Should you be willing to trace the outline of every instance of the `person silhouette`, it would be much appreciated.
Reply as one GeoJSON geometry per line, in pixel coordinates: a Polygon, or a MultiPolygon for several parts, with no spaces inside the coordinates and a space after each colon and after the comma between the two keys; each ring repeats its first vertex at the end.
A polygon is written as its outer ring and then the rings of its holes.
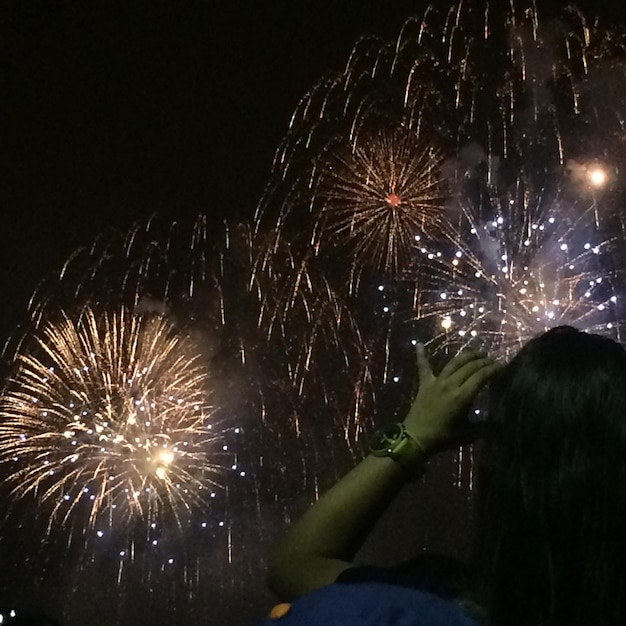
{"type": "MultiPolygon", "coordinates": [[[[578,626],[623,624],[626,617],[626,533],[622,524],[626,514],[626,352],[616,341],[569,327],[557,327],[529,341],[506,366],[478,353],[463,352],[451,359],[435,377],[422,345],[418,346],[419,390],[404,420],[374,435],[369,455],[316,502],[289,530],[270,556],[268,586],[281,600],[270,620],[287,624],[489,624],[495,626],[578,626]],[[467,564],[426,555],[391,568],[355,566],[351,561],[379,517],[407,481],[422,475],[428,457],[481,434],[483,439],[477,468],[473,552],[467,564]],[[466,412],[480,390],[489,383],[488,421],[478,425],[469,421],[466,412]]],[[[407,537],[407,548],[420,542],[407,537]]]]}

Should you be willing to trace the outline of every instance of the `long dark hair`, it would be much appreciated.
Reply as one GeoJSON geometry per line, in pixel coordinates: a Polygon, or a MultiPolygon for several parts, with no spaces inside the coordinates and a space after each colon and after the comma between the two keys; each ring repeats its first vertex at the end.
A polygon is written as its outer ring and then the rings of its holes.
{"type": "Polygon", "coordinates": [[[491,384],[490,419],[492,426],[483,447],[478,472],[478,489],[474,554],[475,587],[471,596],[485,609],[485,621],[495,626],[611,626],[626,623],[626,352],[616,341],[562,326],[530,341],[491,384]]]}

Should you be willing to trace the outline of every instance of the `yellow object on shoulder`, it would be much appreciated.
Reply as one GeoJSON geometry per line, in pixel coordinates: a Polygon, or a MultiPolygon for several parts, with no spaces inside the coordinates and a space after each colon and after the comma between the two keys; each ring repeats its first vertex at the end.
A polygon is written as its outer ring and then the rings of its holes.
{"type": "Polygon", "coordinates": [[[291,608],[291,603],[280,603],[273,607],[269,615],[270,619],[280,619],[286,616],[290,612],[291,608]]]}

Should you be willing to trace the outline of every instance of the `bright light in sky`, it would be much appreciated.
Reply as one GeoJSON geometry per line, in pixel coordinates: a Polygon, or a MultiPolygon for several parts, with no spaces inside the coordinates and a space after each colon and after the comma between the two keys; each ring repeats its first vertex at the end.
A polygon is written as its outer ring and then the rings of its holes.
{"type": "Polygon", "coordinates": [[[602,169],[598,167],[594,167],[588,171],[588,178],[592,186],[596,187],[600,187],[604,185],[607,181],[607,176],[606,172],[602,169]]]}

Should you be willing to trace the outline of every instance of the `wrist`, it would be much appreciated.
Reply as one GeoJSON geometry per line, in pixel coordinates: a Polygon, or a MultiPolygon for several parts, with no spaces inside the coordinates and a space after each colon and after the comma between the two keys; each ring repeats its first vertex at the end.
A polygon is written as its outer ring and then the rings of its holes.
{"type": "Polygon", "coordinates": [[[420,441],[415,438],[406,427],[404,423],[396,423],[375,432],[370,442],[370,451],[374,457],[386,457],[392,460],[404,470],[405,475],[409,480],[418,478],[425,472],[425,466],[428,456],[420,441]]]}
{"type": "Polygon", "coordinates": [[[426,460],[438,450],[439,444],[439,438],[426,432],[413,424],[404,420],[402,424],[408,434],[417,444],[421,450],[426,460]]]}

